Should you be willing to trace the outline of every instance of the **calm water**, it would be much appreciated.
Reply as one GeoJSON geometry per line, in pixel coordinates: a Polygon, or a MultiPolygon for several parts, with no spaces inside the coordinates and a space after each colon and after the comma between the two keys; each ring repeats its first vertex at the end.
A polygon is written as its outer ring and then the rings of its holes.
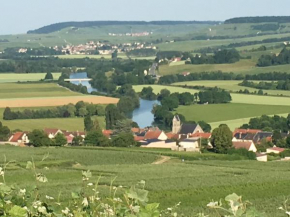
{"type": "MultiPolygon", "coordinates": [[[[152,113],[151,112],[154,105],[159,103],[157,100],[153,101],[146,100],[140,99],[140,107],[136,109],[129,115],[131,119],[139,125],[139,127],[143,128],[149,126],[151,126],[154,120],[154,117],[152,113]]],[[[87,73],[85,72],[81,72],[83,73],[76,73],[71,75],[70,77],[71,79],[78,78],[87,78],[87,73]]],[[[91,87],[90,83],[86,81],[81,83],[82,85],[87,86],[88,92],[90,93],[93,91],[97,91],[97,89],[91,87]]],[[[77,85],[80,83],[78,82],[71,82],[77,85]]]]}

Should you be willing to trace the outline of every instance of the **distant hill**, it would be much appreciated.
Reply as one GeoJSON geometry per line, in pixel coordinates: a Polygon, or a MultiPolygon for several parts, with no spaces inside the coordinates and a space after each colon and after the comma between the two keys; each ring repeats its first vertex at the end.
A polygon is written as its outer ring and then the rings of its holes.
{"type": "Polygon", "coordinates": [[[203,24],[214,25],[220,23],[219,21],[153,21],[149,22],[141,21],[86,21],[82,22],[65,22],[48,25],[35,30],[31,30],[26,33],[31,34],[46,34],[62,30],[62,29],[70,27],[78,28],[82,28],[98,26],[119,25],[175,25],[196,24],[203,24]]]}
{"type": "Polygon", "coordinates": [[[266,23],[270,22],[283,23],[290,23],[290,16],[265,16],[261,17],[241,17],[229,19],[224,22],[226,24],[230,24],[247,23],[266,23]]]}

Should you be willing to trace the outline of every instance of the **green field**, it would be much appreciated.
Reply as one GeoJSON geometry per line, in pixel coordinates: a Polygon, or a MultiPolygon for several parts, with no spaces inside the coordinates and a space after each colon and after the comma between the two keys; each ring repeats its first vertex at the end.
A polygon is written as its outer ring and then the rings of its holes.
{"type": "Polygon", "coordinates": [[[244,104],[232,103],[227,104],[219,104],[199,105],[183,106],[179,106],[176,112],[185,116],[187,121],[199,121],[203,120],[207,122],[215,122],[226,121],[236,119],[248,118],[257,116],[279,114],[290,113],[290,106],[286,106],[264,105],[244,104]]]}
{"type": "MultiPolygon", "coordinates": [[[[1,73],[0,76],[0,83],[14,82],[18,82],[18,81],[22,82],[31,81],[38,81],[45,78],[46,73],[27,73],[29,74],[21,73],[1,73]]],[[[54,80],[56,80],[60,77],[61,73],[52,73],[53,75],[54,80]]]]}
{"type": "Polygon", "coordinates": [[[9,160],[14,161],[8,168],[5,177],[8,184],[17,184],[22,187],[34,185],[33,172],[25,170],[26,162],[33,158],[39,171],[48,177],[48,183],[40,184],[39,188],[43,196],[47,195],[57,198],[61,191],[61,202],[65,204],[72,192],[79,188],[82,182],[81,170],[91,170],[93,175],[89,182],[95,183],[100,175],[102,176],[98,190],[102,195],[108,191],[111,180],[116,178],[113,184],[117,186],[121,185],[126,188],[142,180],[146,180],[146,189],[150,190],[149,197],[151,202],[158,202],[163,210],[181,202],[178,213],[185,216],[195,216],[198,212],[203,211],[211,216],[217,216],[206,208],[206,204],[212,200],[216,201],[234,192],[243,196],[243,200],[250,200],[258,210],[264,212],[267,217],[282,217],[285,213],[277,209],[290,194],[288,190],[290,186],[289,162],[273,162],[263,163],[255,161],[231,161],[221,160],[217,161],[207,160],[193,160],[198,158],[205,159],[212,154],[176,153],[177,157],[183,154],[194,161],[186,160],[182,162],[177,158],[160,165],[150,164],[158,158],[158,152],[141,149],[93,149],[78,148],[74,149],[68,148],[21,148],[6,146],[0,146],[0,161],[4,161],[3,154],[9,160]],[[49,157],[43,162],[41,162],[43,156],[49,153],[49,157]],[[46,171],[44,167],[50,168],[46,171]]]}
{"type": "Polygon", "coordinates": [[[17,98],[44,97],[48,97],[69,96],[79,96],[82,94],[75,92],[73,92],[69,90],[59,86],[57,84],[53,83],[44,83],[32,84],[34,83],[29,84],[25,83],[21,84],[15,83],[3,83],[1,84],[0,85],[0,99],[10,99],[17,98]]]}
{"type": "MultiPolygon", "coordinates": [[[[213,87],[217,87],[230,91],[236,92],[240,90],[248,89],[250,92],[254,92],[257,91],[257,93],[259,89],[258,89],[247,87],[237,85],[243,81],[235,81],[237,80],[231,81],[222,81],[216,80],[214,81],[192,81],[180,82],[172,84],[173,85],[178,85],[184,86],[182,85],[193,86],[198,86],[213,87]]],[[[276,90],[263,90],[263,92],[268,94],[269,95],[275,95],[273,96],[279,95],[290,96],[290,91],[276,90]]]]}
{"type": "Polygon", "coordinates": [[[256,67],[256,62],[255,62],[251,60],[240,60],[239,62],[231,64],[213,64],[191,65],[193,64],[179,65],[173,66],[163,65],[159,67],[159,73],[162,75],[166,75],[177,74],[185,72],[189,72],[193,73],[198,72],[210,72],[217,71],[228,72],[232,72],[238,74],[255,74],[271,72],[285,72],[290,73],[290,69],[289,65],[283,65],[264,67],[256,67]]]}

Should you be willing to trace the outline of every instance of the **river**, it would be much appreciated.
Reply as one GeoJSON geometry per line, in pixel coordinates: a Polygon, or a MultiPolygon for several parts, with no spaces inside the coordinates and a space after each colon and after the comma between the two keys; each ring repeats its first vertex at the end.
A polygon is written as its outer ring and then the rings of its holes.
{"type": "MultiPolygon", "coordinates": [[[[132,120],[138,124],[140,128],[145,128],[143,127],[151,126],[154,120],[154,116],[151,112],[153,107],[155,104],[159,104],[159,101],[155,100],[154,101],[144,100],[140,98],[140,107],[134,110],[129,116],[132,120]]],[[[72,79],[81,78],[88,78],[86,72],[82,72],[78,73],[75,73],[70,75],[71,80],[72,79]]],[[[81,84],[87,87],[89,93],[91,93],[93,91],[98,91],[98,90],[92,87],[88,81],[85,81],[81,83],[81,84]]],[[[71,82],[77,85],[79,84],[78,80],[77,82],[71,82]]]]}

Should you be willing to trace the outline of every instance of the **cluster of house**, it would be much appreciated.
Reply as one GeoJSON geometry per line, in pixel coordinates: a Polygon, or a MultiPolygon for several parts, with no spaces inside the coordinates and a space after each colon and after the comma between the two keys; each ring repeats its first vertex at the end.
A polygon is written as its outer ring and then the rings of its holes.
{"type": "MultiPolygon", "coordinates": [[[[178,115],[175,115],[172,123],[172,132],[166,133],[157,127],[146,128],[142,129],[138,128],[132,128],[131,130],[134,136],[134,140],[139,143],[142,148],[159,148],[170,149],[176,151],[196,152],[200,152],[202,139],[206,139],[208,148],[212,148],[210,141],[211,133],[205,133],[198,124],[182,124],[178,115]]],[[[278,147],[267,148],[265,153],[258,153],[257,147],[261,144],[262,141],[272,141],[273,132],[264,132],[260,130],[252,129],[236,129],[233,133],[233,137],[232,141],[234,149],[244,149],[256,153],[257,160],[262,161],[267,161],[267,154],[273,153],[278,154],[286,150],[278,147]]],[[[57,134],[62,134],[66,137],[68,146],[72,144],[74,137],[79,136],[85,139],[85,132],[78,132],[80,131],[73,132],[57,129],[47,129],[49,128],[43,130],[50,139],[54,139],[57,134]]],[[[29,143],[28,132],[16,132],[11,136],[7,142],[1,142],[2,145],[8,143],[17,146],[25,146],[29,143]]],[[[103,135],[110,139],[114,133],[112,130],[102,130],[103,135]]],[[[286,138],[289,134],[282,134],[282,137],[286,138]]]]}
{"type": "MultiPolygon", "coordinates": [[[[72,144],[73,140],[73,138],[79,136],[83,138],[84,139],[86,134],[84,133],[86,132],[78,132],[80,131],[73,132],[65,130],[55,129],[46,128],[44,131],[50,139],[54,139],[57,134],[63,134],[67,140],[67,144],[69,145],[72,144]]],[[[11,144],[11,145],[23,147],[29,144],[30,142],[28,136],[29,132],[16,132],[12,134],[8,140],[9,141],[4,141],[0,143],[1,144],[11,144]]]]}
{"type": "MultiPolygon", "coordinates": [[[[137,128],[131,129],[135,136],[135,141],[138,141],[141,145],[142,148],[162,148],[180,151],[200,152],[201,146],[201,139],[208,139],[208,147],[211,148],[212,146],[210,142],[211,133],[205,133],[202,129],[198,124],[182,124],[178,115],[173,117],[172,128],[172,132],[167,133],[157,128],[151,128],[141,129],[137,128]]],[[[232,141],[234,149],[245,149],[249,151],[256,153],[257,159],[259,161],[267,161],[267,154],[273,153],[278,154],[286,150],[278,147],[267,148],[265,153],[257,153],[257,146],[259,146],[263,140],[272,141],[273,132],[264,132],[260,130],[248,129],[236,129],[233,133],[233,137],[232,141]]],[[[287,134],[281,136],[287,137],[287,134]]]]}
{"type": "Polygon", "coordinates": [[[137,33],[124,33],[126,34],[118,33],[108,33],[109,36],[116,36],[120,37],[127,36],[136,37],[149,36],[153,34],[153,32],[139,32],[137,33]]]}
{"type": "MultiPolygon", "coordinates": [[[[149,44],[138,42],[131,43],[115,44],[111,44],[98,41],[98,42],[91,41],[87,43],[83,45],[84,44],[76,45],[65,45],[67,46],[61,48],[62,53],[71,55],[72,54],[83,55],[92,53],[92,51],[98,50],[101,56],[102,55],[109,55],[116,51],[118,51],[118,53],[122,53],[138,49],[157,49],[157,47],[151,44],[149,44]]],[[[55,51],[60,49],[58,47],[54,47],[55,51]]]]}

